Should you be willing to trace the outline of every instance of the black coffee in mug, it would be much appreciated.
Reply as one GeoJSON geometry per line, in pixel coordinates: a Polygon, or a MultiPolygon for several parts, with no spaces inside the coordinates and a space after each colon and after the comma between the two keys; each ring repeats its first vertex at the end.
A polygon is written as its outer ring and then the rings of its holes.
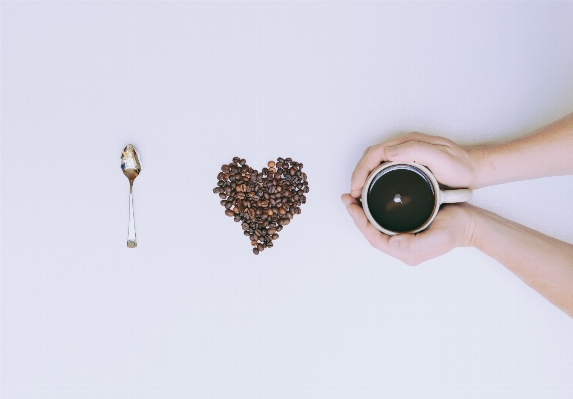
{"type": "Polygon", "coordinates": [[[375,176],[368,188],[367,199],[369,211],[376,222],[385,229],[400,233],[415,230],[424,225],[432,216],[436,202],[434,188],[430,180],[426,174],[417,168],[410,166],[397,165],[383,170],[375,176]]]}

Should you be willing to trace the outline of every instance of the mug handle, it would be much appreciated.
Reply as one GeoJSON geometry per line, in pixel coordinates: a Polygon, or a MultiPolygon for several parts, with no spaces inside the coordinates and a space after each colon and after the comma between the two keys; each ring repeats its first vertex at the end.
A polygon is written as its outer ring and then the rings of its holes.
{"type": "Polygon", "coordinates": [[[452,203],[465,202],[471,200],[473,196],[472,190],[468,189],[458,189],[456,190],[441,190],[441,203],[452,203]]]}

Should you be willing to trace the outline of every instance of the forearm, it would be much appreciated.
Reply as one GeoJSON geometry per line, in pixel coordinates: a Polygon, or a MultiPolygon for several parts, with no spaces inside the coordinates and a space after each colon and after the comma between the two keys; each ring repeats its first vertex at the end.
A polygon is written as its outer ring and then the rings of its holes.
{"type": "Polygon", "coordinates": [[[539,178],[541,177],[573,174],[573,113],[559,120],[535,131],[530,134],[516,140],[490,147],[479,147],[467,148],[474,160],[477,174],[476,179],[471,188],[478,188],[507,182],[539,178]]]}
{"type": "Polygon", "coordinates": [[[472,242],[473,246],[497,260],[527,284],[573,318],[573,245],[542,234],[517,223],[512,222],[485,210],[476,211],[472,242]]]}

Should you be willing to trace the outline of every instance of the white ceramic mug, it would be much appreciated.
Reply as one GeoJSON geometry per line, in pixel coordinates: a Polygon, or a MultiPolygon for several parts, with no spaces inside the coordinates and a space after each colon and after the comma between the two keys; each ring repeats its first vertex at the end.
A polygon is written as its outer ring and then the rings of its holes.
{"type": "Polygon", "coordinates": [[[417,233],[427,228],[435,218],[439,210],[440,205],[444,203],[454,203],[463,202],[471,200],[473,192],[469,189],[441,190],[435,177],[429,169],[422,165],[415,163],[391,162],[387,162],[380,165],[371,172],[363,186],[361,198],[363,209],[370,223],[380,231],[388,235],[394,235],[402,233],[417,233]],[[424,224],[415,230],[404,232],[396,232],[382,227],[373,217],[369,209],[367,197],[368,197],[368,191],[373,180],[381,173],[386,173],[399,169],[403,169],[412,170],[425,176],[432,186],[434,195],[434,206],[432,214],[424,224]]]}

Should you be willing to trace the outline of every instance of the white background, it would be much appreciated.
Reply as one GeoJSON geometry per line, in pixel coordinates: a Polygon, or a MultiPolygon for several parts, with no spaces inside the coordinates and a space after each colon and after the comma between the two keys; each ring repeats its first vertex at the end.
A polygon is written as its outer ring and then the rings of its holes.
{"type": "MultiPolygon", "coordinates": [[[[458,249],[413,269],[371,248],[355,228],[338,197],[348,190],[351,171],[366,146],[413,130],[442,135],[463,144],[489,144],[517,137],[573,111],[573,3],[171,3],[1,2],[2,204],[1,345],[2,398],[572,398],[573,390],[573,321],[499,264],[472,248],[458,249]],[[274,248],[255,257],[239,225],[225,216],[213,189],[220,166],[238,155],[256,168],[281,155],[304,163],[311,189],[301,214],[283,231],[274,248]],[[119,155],[126,143],[133,143],[143,156],[143,171],[133,185],[138,249],[126,249],[129,181],[121,174],[119,155]]],[[[509,184],[476,191],[472,203],[559,239],[573,242],[573,175],[509,184]]]]}

